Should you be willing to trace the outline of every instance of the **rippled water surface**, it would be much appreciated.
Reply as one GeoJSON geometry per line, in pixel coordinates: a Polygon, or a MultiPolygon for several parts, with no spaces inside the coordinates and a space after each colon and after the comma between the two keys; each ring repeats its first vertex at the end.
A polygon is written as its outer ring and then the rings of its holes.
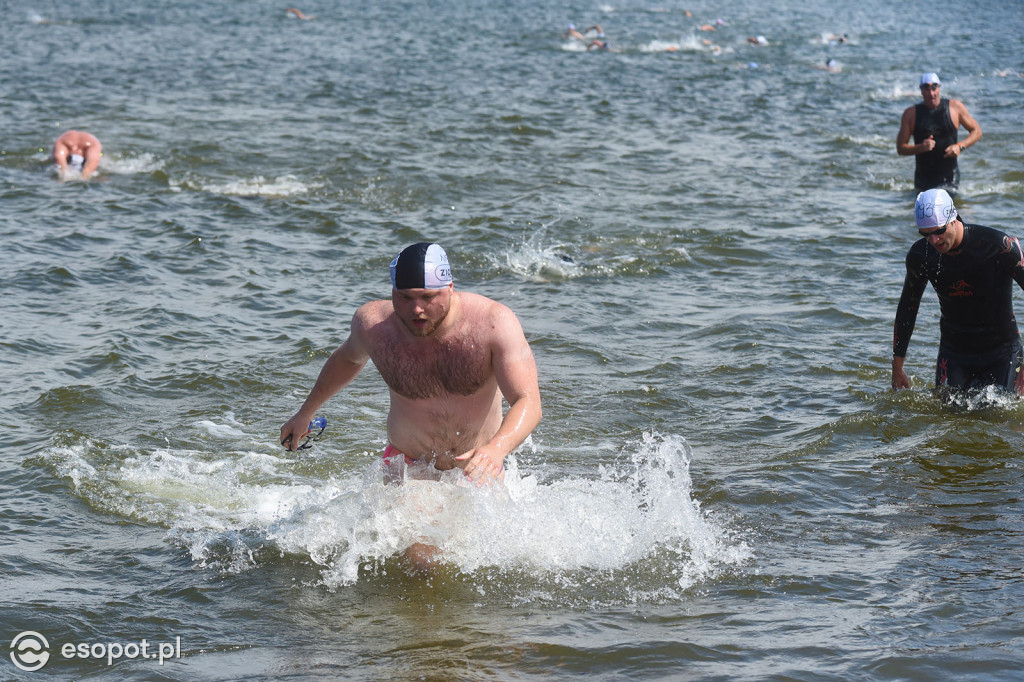
{"type": "Polygon", "coordinates": [[[893,151],[901,110],[917,101],[920,72],[939,71],[945,95],[963,100],[985,133],[962,157],[959,205],[966,219],[1024,235],[1022,5],[983,1],[942,7],[949,21],[919,22],[937,11],[931,3],[674,3],[320,3],[300,8],[316,18],[301,22],[274,2],[133,4],[104,0],[87,3],[4,3],[0,30],[0,251],[4,255],[0,480],[1,678],[32,679],[7,654],[18,633],[36,631],[51,645],[43,673],[69,679],[611,679],[1017,679],[1024,668],[1023,488],[1024,406],[993,395],[942,406],[929,392],[938,333],[936,297],[927,293],[908,359],[914,390],[888,391],[891,327],[913,231],[913,163],[893,151]],[[539,361],[544,421],[514,457],[503,489],[472,489],[455,477],[438,484],[383,486],[376,461],[384,445],[387,392],[372,367],[323,409],[329,428],[311,451],[285,454],[274,440],[363,302],[388,295],[387,263],[405,244],[438,240],[450,253],[458,287],[493,297],[516,310],[539,361]],[[59,182],[47,159],[52,141],[67,128],[86,129],[103,140],[104,157],[96,180],[59,182]],[[177,644],[171,660],[64,656],[61,645],[140,642],[177,644]],[[446,565],[431,576],[414,575],[398,554],[424,536],[444,549],[446,565]],[[612,49],[592,53],[559,36],[568,22],[602,25],[612,49]]]}

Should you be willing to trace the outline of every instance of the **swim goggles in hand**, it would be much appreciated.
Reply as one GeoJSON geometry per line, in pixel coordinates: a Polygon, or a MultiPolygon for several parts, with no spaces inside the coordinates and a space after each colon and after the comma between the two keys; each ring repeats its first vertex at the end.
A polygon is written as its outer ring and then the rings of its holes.
{"type": "MultiPolygon", "coordinates": [[[[310,422],[307,433],[303,441],[295,450],[311,449],[313,443],[320,440],[327,424],[326,418],[322,416],[318,416],[314,420],[310,422]],[[312,434],[314,427],[319,429],[318,433],[312,434]]],[[[286,447],[292,442],[292,434],[290,434],[280,443],[286,447]]]]}

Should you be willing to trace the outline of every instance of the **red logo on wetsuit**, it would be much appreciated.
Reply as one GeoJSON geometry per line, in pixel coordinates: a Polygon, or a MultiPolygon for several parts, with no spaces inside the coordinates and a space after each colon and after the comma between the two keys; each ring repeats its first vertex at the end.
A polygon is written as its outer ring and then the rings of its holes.
{"type": "Polygon", "coordinates": [[[947,295],[952,298],[965,297],[969,297],[973,296],[973,288],[964,280],[959,280],[952,285],[947,295]]]}

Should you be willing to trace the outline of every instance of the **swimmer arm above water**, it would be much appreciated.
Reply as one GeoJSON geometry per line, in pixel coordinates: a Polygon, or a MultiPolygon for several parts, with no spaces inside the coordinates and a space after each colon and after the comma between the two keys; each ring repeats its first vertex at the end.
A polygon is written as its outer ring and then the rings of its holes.
{"type": "Polygon", "coordinates": [[[320,408],[333,396],[352,381],[361,371],[369,359],[369,354],[363,341],[359,310],[352,319],[352,331],[346,341],[334,351],[322,368],[312,389],[302,405],[292,418],[281,427],[280,442],[290,450],[294,450],[308,431],[310,423],[320,408]]]}

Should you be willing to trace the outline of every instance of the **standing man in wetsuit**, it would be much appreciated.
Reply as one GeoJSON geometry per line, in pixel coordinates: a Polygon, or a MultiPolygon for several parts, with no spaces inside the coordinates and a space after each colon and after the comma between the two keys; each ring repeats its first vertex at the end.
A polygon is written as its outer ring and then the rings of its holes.
{"type": "Polygon", "coordinates": [[[526,439],[541,419],[541,404],[535,359],[519,322],[511,309],[484,296],[454,290],[452,271],[444,250],[435,243],[418,243],[404,249],[391,263],[392,299],[366,302],[353,315],[349,336],[325,363],[310,393],[296,414],[281,427],[281,443],[293,450],[308,431],[310,422],[322,404],[356,377],[370,359],[390,390],[390,410],[387,421],[388,446],[383,456],[389,468],[418,460],[441,471],[460,467],[470,479],[481,483],[502,477],[504,459],[526,439]],[[503,398],[509,403],[509,410],[502,416],[503,398]]]}
{"type": "Polygon", "coordinates": [[[917,228],[921,236],[911,247],[906,257],[906,276],[895,319],[893,339],[892,386],[896,390],[910,387],[909,378],[904,370],[904,361],[925,286],[931,281],[940,303],[940,341],[936,370],[936,387],[942,389],[967,390],[993,385],[1019,395],[1024,391],[1024,354],[1012,306],[1012,284],[1014,280],[1024,290],[1024,254],[1017,239],[993,228],[961,222],[949,193],[940,188],[919,193],[915,206],[917,228]]]}
{"type": "Polygon", "coordinates": [[[958,158],[966,148],[971,146],[982,137],[982,129],[959,100],[942,98],[940,93],[941,83],[936,73],[924,73],[919,81],[923,102],[907,108],[903,114],[896,144],[899,156],[915,156],[916,165],[914,178],[916,190],[921,191],[938,187],[955,190],[959,187],[958,158]],[[968,137],[962,142],[957,142],[958,130],[962,125],[968,132],[968,137]],[[914,144],[908,143],[913,134],[914,144]]]}
{"type": "Polygon", "coordinates": [[[83,131],[69,130],[58,137],[53,146],[52,157],[62,179],[66,177],[69,168],[80,172],[82,180],[88,179],[98,168],[102,154],[102,147],[98,139],[91,134],[83,131]]]}

